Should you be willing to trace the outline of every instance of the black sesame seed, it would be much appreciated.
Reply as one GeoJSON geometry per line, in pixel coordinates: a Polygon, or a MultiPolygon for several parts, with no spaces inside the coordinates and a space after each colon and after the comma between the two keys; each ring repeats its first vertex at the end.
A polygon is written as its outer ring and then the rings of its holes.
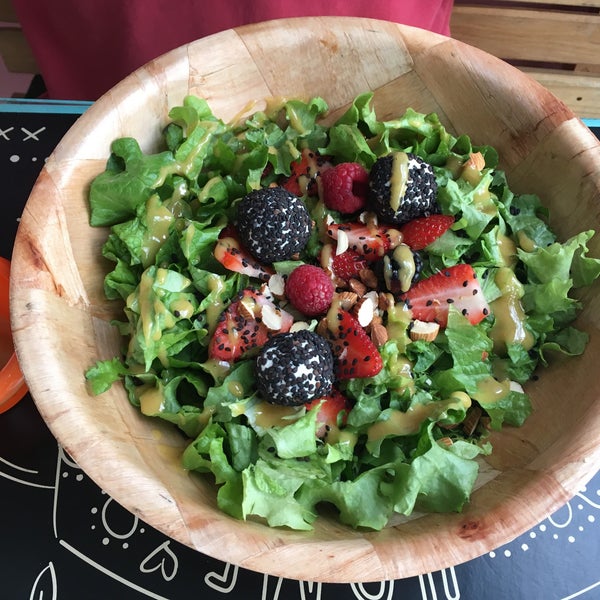
{"type": "Polygon", "coordinates": [[[407,153],[409,161],[407,184],[397,210],[391,206],[391,184],[394,156],[394,152],[377,159],[370,169],[368,201],[371,207],[383,221],[396,225],[400,225],[412,219],[439,211],[439,207],[436,200],[437,186],[433,168],[419,157],[411,153],[407,153]]]}
{"type": "Polygon", "coordinates": [[[255,257],[262,262],[269,263],[279,260],[286,260],[291,258],[294,254],[303,250],[310,236],[312,225],[312,221],[308,211],[302,200],[281,187],[275,187],[254,190],[245,196],[238,205],[238,222],[237,227],[242,242],[255,257]]]}
{"type": "Polygon", "coordinates": [[[256,361],[256,378],[258,391],[265,400],[272,403],[287,406],[297,406],[330,393],[334,378],[334,360],[330,344],[322,336],[307,330],[277,334],[270,338],[260,351],[256,361]]]}

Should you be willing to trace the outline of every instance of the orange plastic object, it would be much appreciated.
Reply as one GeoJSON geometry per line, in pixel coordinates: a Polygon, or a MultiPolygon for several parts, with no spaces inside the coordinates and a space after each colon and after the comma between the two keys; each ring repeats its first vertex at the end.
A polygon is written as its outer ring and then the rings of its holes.
{"type": "Polygon", "coordinates": [[[0,257],[0,365],[4,365],[0,371],[0,413],[5,412],[19,402],[27,392],[27,386],[22,375],[16,355],[14,351],[10,322],[9,297],[10,263],[7,259],[0,257]]]}

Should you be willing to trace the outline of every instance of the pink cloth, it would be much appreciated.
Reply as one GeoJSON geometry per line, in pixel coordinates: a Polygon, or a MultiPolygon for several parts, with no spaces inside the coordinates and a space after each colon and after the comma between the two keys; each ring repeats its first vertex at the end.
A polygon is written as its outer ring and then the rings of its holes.
{"type": "Polygon", "coordinates": [[[138,67],[171,49],[213,33],[240,25],[278,18],[321,15],[370,17],[408,24],[448,35],[453,0],[217,0],[212,1],[194,0],[13,0],[17,15],[38,62],[50,99],[94,100],[138,67]]]}

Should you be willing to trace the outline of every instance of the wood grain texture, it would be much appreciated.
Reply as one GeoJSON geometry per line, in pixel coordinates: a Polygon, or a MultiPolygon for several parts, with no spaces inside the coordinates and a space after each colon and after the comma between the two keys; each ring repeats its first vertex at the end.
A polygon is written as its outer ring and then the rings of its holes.
{"type": "Polygon", "coordinates": [[[600,14],[591,14],[544,10],[487,6],[468,6],[456,5],[453,11],[451,27],[453,35],[458,39],[481,48],[497,56],[504,58],[563,63],[597,63],[600,59],[600,14]]]}
{"type": "Polygon", "coordinates": [[[600,294],[597,286],[587,293],[580,323],[591,335],[590,347],[582,357],[555,363],[529,388],[536,410],[524,427],[494,434],[495,451],[489,461],[492,478],[475,492],[463,514],[425,516],[393,524],[379,533],[354,531],[322,516],[311,534],[271,529],[258,522],[239,522],[218,511],[211,482],[184,472],[179,465],[182,438],[167,424],[149,420],[132,408],[119,385],[97,398],[89,395],[83,373],[95,361],[119,354],[120,340],[110,322],[116,309],[102,297],[102,279],[108,267],[98,253],[107,231],[88,227],[87,191],[91,178],[103,169],[111,141],[118,136],[135,136],[146,151],[155,148],[169,108],[180,103],[187,92],[207,97],[215,113],[227,121],[244,111],[263,107],[269,98],[321,95],[329,102],[333,119],[360,93],[372,88],[379,117],[396,117],[409,106],[422,111],[436,111],[450,130],[471,135],[475,142],[495,145],[514,189],[539,193],[552,212],[554,223],[563,237],[592,226],[600,230],[600,144],[564,104],[529,77],[488,54],[457,41],[404,26],[362,19],[313,18],[257,24],[211,36],[169,53],[131,75],[93,105],[70,130],[46,164],[24,210],[13,254],[11,297],[15,345],[29,388],[41,413],[54,435],[86,472],[117,501],[151,525],[184,544],[222,560],[276,576],[315,581],[346,582],[404,578],[464,562],[513,539],[563,505],[600,467],[600,378],[596,377],[596,358],[600,353],[600,294]]]}
{"type": "Polygon", "coordinates": [[[451,29],[453,37],[520,66],[525,71],[550,90],[581,117],[600,118],[600,78],[598,74],[600,67],[600,1],[581,2],[560,0],[554,2],[497,0],[456,0],[451,19],[451,29]]]}

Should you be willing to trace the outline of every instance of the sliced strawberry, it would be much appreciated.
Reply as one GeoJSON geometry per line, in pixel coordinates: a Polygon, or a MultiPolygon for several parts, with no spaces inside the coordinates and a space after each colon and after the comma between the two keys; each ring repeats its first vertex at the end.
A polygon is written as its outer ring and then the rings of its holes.
{"type": "Polygon", "coordinates": [[[266,282],[274,272],[271,268],[263,265],[254,258],[243,248],[238,240],[234,237],[226,236],[218,239],[213,253],[215,257],[226,269],[250,276],[259,279],[266,282]]]}
{"type": "Polygon", "coordinates": [[[353,278],[356,278],[361,270],[368,268],[368,262],[364,256],[353,250],[349,249],[333,257],[331,264],[331,269],[334,275],[339,278],[348,281],[353,278]]]}
{"type": "Polygon", "coordinates": [[[409,246],[412,250],[421,250],[436,240],[451,227],[454,222],[454,217],[450,215],[434,214],[429,216],[416,218],[399,227],[403,237],[403,242],[409,246]]]}
{"type": "Polygon", "coordinates": [[[242,291],[238,299],[232,302],[220,316],[209,344],[208,351],[209,357],[220,361],[233,362],[239,359],[244,353],[253,348],[262,346],[274,334],[288,331],[293,323],[293,318],[290,314],[276,306],[268,297],[258,291],[249,288],[242,291]]]}
{"type": "Polygon", "coordinates": [[[353,315],[337,306],[333,306],[328,313],[324,320],[325,325],[320,328],[319,332],[331,342],[334,355],[336,359],[336,374],[338,379],[362,378],[375,376],[383,367],[382,359],[376,347],[364,329],[353,315]]]}
{"type": "Polygon", "coordinates": [[[312,410],[315,406],[320,405],[317,417],[317,428],[316,433],[318,438],[324,438],[331,429],[342,426],[346,424],[348,412],[351,410],[352,406],[348,398],[341,393],[338,389],[333,388],[330,394],[327,396],[313,400],[305,405],[307,411],[312,410]]]}
{"type": "Polygon", "coordinates": [[[382,257],[391,249],[395,248],[401,241],[402,236],[398,230],[384,225],[367,225],[360,222],[350,222],[341,224],[333,223],[329,224],[327,228],[327,234],[339,244],[347,242],[348,248],[364,256],[366,260],[373,261],[382,257]],[[342,242],[344,235],[346,239],[342,242]]]}
{"type": "Polygon", "coordinates": [[[449,306],[451,305],[468,318],[472,324],[477,324],[489,314],[489,306],[483,294],[475,273],[472,267],[467,264],[460,264],[447,268],[425,279],[419,281],[400,297],[411,310],[414,319],[437,322],[444,328],[447,324],[449,306]]]}
{"type": "Polygon", "coordinates": [[[318,175],[333,166],[328,157],[323,156],[309,149],[303,149],[300,160],[291,163],[291,174],[282,184],[286,189],[297,196],[301,197],[305,195],[314,196],[318,195],[317,183],[316,183],[318,175]]]}

